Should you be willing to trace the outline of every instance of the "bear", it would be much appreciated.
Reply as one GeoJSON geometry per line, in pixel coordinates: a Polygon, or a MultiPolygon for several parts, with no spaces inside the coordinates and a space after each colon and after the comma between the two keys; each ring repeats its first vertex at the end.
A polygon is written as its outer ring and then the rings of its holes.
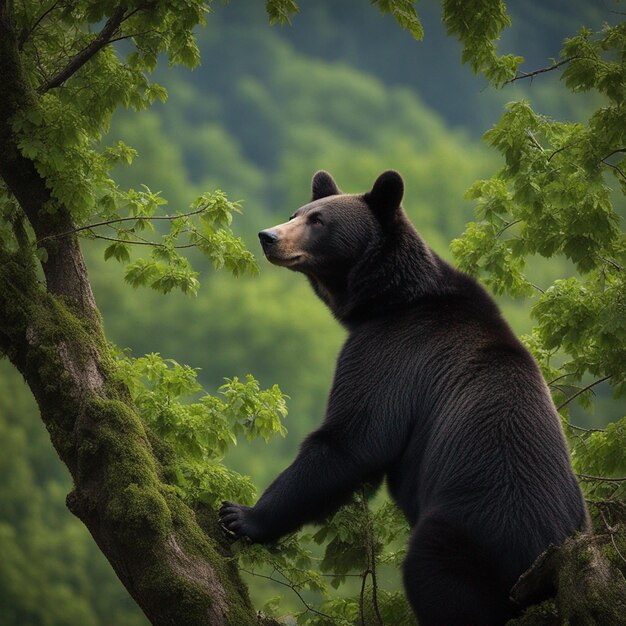
{"type": "Polygon", "coordinates": [[[343,194],[329,173],[320,170],[312,180],[312,201],[298,209],[287,222],[258,233],[267,260],[303,274],[348,333],[338,360],[322,426],[306,437],[294,462],[275,479],[252,508],[225,501],[219,511],[221,523],[230,532],[255,542],[271,542],[307,523],[320,522],[349,500],[360,484],[380,485],[385,478],[389,493],[407,518],[411,532],[403,573],[404,591],[421,626],[500,626],[516,613],[508,594],[519,577],[550,544],[560,545],[569,534],[589,529],[589,515],[573,470],[560,420],[538,365],[504,320],[494,300],[478,281],[445,262],[423,241],[401,207],[405,183],[396,171],[386,171],[365,194],[343,194]]]}

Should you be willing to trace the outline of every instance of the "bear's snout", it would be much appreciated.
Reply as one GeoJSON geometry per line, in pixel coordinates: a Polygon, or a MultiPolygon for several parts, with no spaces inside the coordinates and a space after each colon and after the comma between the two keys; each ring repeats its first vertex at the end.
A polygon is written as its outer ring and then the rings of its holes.
{"type": "Polygon", "coordinates": [[[261,231],[258,235],[261,244],[264,249],[269,246],[275,243],[278,239],[278,235],[270,229],[261,231]]]}

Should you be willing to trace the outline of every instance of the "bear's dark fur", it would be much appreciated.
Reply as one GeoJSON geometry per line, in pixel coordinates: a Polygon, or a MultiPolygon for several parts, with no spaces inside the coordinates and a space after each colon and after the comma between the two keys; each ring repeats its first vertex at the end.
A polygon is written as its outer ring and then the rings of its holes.
{"type": "Polygon", "coordinates": [[[313,201],[299,209],[289,222],[259,233],[267,259],[305,274],[318,294],[350,332],[339,358],[323,424],[306,438],[295,461],[268,488],[253,508],[225,502],[220,513],[225,528],[256,541],[270,542],[308,522],[319,521],[345,503],[361,483],[379,484],[386,476],[390,492],[413,528],[403,574],[407,595],[421,626],[501,626],[511,615],[508,590],[548,545],[561,543],[570,533],[588,528],[588,514],[570,462],[559,418],[536,363],[502,318],[494,301],[474,279],[460,272],[438,257],[421,239],[402,211],[403,181],[395,171],[382,174],[368,193],[353,196],[341,193],[329,174],[321,171],[313,177],[313,201]]]}

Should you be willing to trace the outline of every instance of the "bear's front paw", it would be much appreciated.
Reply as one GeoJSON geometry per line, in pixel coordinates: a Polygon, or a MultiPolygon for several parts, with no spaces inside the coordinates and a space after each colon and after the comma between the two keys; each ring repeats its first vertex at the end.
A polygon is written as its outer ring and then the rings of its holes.
{"type": "Polygon", "coordinates": [[[225,529],[239,537],[248,537],[251,541],[256,542],[262,541],[262,537],[259,526],[253,520],[253,508],[230,502],[223,502],[219,512],[219,516],[220,522],[225,529]]]}

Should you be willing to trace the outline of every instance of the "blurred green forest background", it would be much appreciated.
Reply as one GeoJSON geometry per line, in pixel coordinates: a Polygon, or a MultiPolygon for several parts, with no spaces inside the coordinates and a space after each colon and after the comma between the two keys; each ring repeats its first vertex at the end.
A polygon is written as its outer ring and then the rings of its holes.
{"type": "MultiPolygon", "coordinates": [[[[400,171],[406,180],[405,208],[426,240],[443,256],[449,258],[448,244],[472,217],[472,204],[462,198],[472,181],[492,174],[499,166],[498,158],[481,143],[480,137],[499,117],[506,101],[527,98],[538,112],[568,120],[581,118],[595,102],[566,93],[553,73],[494,92],[460,63],[460,45],[444,34],[438,2],[426,0],[417,5],[426,35],[420,44],[364,0],[303,0],[291,27],[270,27],[260,0],[233,0],[226,6],[216,4],[205,29],[197,33],[203,62],[195,72],[161,67],[153,78],[170,92],[168,102],[143,113],[121,113],[114,120],[109,141],[121,139],[140,153],[132,167],[116,172],[121,186],[138,188],[142,183],[168,200],[168,211],[184,210],[202,191],[221,189],[244,207],[233,228],[260,257],[256,232],[284,220],[310,197],[310,178],[317,169],[329,169],[345,192],[365,192],[379,173],[392,167],[400,171]]],[[[197,298],[133,289],[124,283],[122,270],[103,260],[103,248],[93,242],[84,242],[93,285],[109,338],[136,356],[153,351],[200,369],[200,379],[207,390],[216,390],[225,378],[253,373],[264,386],[276,383],[290,396],[287,438],[266,445],[241,443],[228,460],[233,467],[251,476],[259,491],[289,463],[302,437],[321,419],[343,332],[301,277],[262,262],[259,277],[237,279],[213,271],[201,257],[193,260],[202,273],[202,286],[197,298]]],[[[80,522],[67,511],[63,502],[70,487],[68,472],[56,457],[29,391],[7,362],[0,362],[0,626],[91,626],[147,624],[80,522]]],[[[548,66],[565,38],[584,24],[598,30],[614,5],[596,0],[534,0],[509,4],[514,26],[505,33],[501,49],[526,56],[526,69],[548,66]]],[[[600,426],[619,415],[607,388],[598,387],[595,415],[574,412],[579,425],[600,426]]],[[[540,286],[568,273],[563,260],[540,261],[530,265],[531,280],[540,286]]],[[[530,330],[529,301],[502,301],[508,319],[520,333],[530,330]]],[[[268,589],[259,586],[255,598],[268,589]]]]}

